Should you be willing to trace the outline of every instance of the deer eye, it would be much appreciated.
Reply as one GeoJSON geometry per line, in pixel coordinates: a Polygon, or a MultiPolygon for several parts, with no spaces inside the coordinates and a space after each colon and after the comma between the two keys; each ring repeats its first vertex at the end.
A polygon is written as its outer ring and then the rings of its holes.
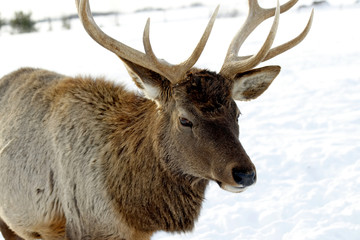
{"type": "Polygon", "coordinates": [[[193,123],[189,120],[185,118],[181,117],[179,117],[179,120],[181,125],[186,127],[190,127],[190,129],[193,125],[193,123]]]}

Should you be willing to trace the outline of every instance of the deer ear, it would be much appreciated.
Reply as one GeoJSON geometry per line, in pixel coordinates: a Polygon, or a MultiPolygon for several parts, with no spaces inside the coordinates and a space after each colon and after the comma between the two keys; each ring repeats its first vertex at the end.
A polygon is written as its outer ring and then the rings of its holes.
{"type": "Polygon", "coordinates": [[[262,94],[270,85],[279,73],[280,71],[280,66],[268,66],[260,68],[251,70],[244,73],[239,74],[235,76],[233,85],[232,90],[232,97],[234,100],[245,101],[251,100],[256,98],[262,94]]]}
{"type": "Polygon", "coordinates": [[[132,78],[138,88],[140,88],[148,99],[158,102],[162,89],[162,85],[164,84],[165,80],[165,78],[159,74],[153,71],[123,59],[122,59],[124,62],[129,74],[132,78]]]}

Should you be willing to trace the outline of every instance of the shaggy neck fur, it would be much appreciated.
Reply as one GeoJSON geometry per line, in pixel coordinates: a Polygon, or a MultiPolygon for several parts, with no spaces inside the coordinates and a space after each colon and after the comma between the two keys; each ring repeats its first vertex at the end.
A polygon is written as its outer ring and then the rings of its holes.
{"type": "MultiPolygon", "coordinates": [[[[128,224],[138,230],[145,232],[152,232],[160,230],[169,231],[187,231],[192,229],[199,215],[205,191],[208,181],[188,176],[169,168],[171,157],[165,146],[168,140],[167,136],[169,116],[161,114],[155,103],[142,97],[126,91],[121,87],[99,80],[95,81],[85,80],[84,84],[75,83],[74,88],[84,87],[93,89],[87,91],[93,95],[84,97],[91,107],[93,113],[100,122],[106,135],[108,144],[101,153],[99,165],[103,170],[107,193],[113,204],[115,212],[119,212],[121,218],[126,220],[128,224]],[[97,94],[93,93],[95,89],[97,94]]],[[[85,92],[82,88],[81,93],[85,92]]]]}

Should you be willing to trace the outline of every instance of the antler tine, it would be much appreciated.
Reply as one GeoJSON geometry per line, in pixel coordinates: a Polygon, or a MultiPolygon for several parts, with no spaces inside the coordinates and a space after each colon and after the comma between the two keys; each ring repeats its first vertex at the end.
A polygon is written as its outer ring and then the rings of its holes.
{"type": "Polygon", "coordinates": [[[264,58],[267,54],[271,47],[275,37],[279,21],[280,12],[279,1],[277,0],[277,7],[275,11],[275,15],[273,23],[269,33],[263,45],[257,54],[245,59],[237,56],[238,51],[243,43],[250,34],[260,23],[266,19],[267,11],[264,9],[260,8],[257,2],[249,0],[249,13],[247,18],[243,26],[240,30],[236,35],[231,43],[228,51],[223,65],[219,73],[227,77],[232,78],[238,73],[251,69],[260,63],[264,58]]]}
{"type": "Polygon", "coordinates": [[[270,50],[267,55],[263,60],[264,61],[266,61],[288,50],[294,47],[302,41],[307,35],[310,30],[313,21],[314,11],[313,9],[310,16],[310,17],[306,26],[302,32],[296,37],[293,39],[289,41],[270,50]]]}
{"type": "Polygon", "coordinates": [[[144,48],[146,53],[152,60],[158,68],[160,70],[161,70],[168,79],[176,79],[175,83],[183,78],[186,72],[196,63],[200,56],[206,44],[210,34],[216,18],[218,13],[219,5],[215,10],[211,17],[207,26],[201,38],[193,52],[189,58],[183,62],[177,65],[172,65],[163,60],[157,58],[154,53],[151,46],[149,34],[150,22],[149,18],[147,22],[144,30],[143,39],[144,48]]]}
{"type": "Polygon", "coordinates": [[[78,14],[85,29],[90,36],[98,43],[102,46],[111,51],[121,58],[123,58],[142,66],[146,65],[150,69],[155,71],[155,70],[151,63],[145,62],[146,58],[145,54],[122,43],[114,39],[106,34],[98,27],[93,18],[90,8],[88,0],[76,0],[76,4],[78,9],[78,14]]]}
{"type": "MultiPolygon", "coordinates": [[[[276,8],[265,9],[260,7],[257,0],[248,0],[249,8],[249,13],[247,18],[245,22],[242,27],[234,37],[230,45],[228,50],[228,54],[231,53],[237,55],[242,44],[255,28],[259,25],[265,20],[275,15],[276,8]],[[244,27],[247,27],[246,32],[245,31],[244,27]],[[254,24],[250,24],[251,21],[254,24]]],[[[291,0],[286,3],[280,6],[280,14],[288,10],[296,4],[299,0],[291,0]]]]}
{"type": "MultiPolygon", "coordinates": [[[[260,10],[263,15],[263,21],[273,16],[275,16],[274,15],[276,8],[277,7],[273,8],[265,9],[259,6],[259,5],[257,0],[248,0],[249,2],[249,7],[252,3],[253,4],[255,5],[253,7],[260,10]]],[[[285,12],[292,8],[298,1],[299,0],[289,0],[289,1],[281,5],[280,6],[280,14],[285,12]]]]}
{"type": "Polygon", "coordinates": [[[248,0],[249,6],[249,12],[246,21],[237,33],[233,39],[230,45],[223,65],[221,69],[220,73],[230,78],[234,77],[238,73],[243,72],[252,68],[259,64],[267,55],[270,50],[275,37],[278,24],[279,20],[279,15],[284,12],[288,10],[297,3],[298,0],[291,0],[284,4],[280,6],[278,0],[276,8],[265,9],[259,6],[258,0],[248,0]],[[257,54],[250,56],[241,57],[237,56],[240,48],[244,42],[255,28],[259,25],[265,20],[273,16],[275,15],[274,19],[273,24],[266,40],[261,48],[257,54]]]}
{"type": "Polygon", "coordinates": [[[200,56],[206,44],[215,20],[219,6],[215,11],[209,22],[205,31],[200,41],[190,57],[182,63],[177,65],[172,65],[163,60],[158,60],[152,50],[149,38],[149,19],[145,27],[143,40],[146,54],[145,54],[122,43],[112,38],[106,34],[98,27],[93,18],[90,8],[88,0],[75,0],[79,16],[85,29],[92,38],[101,45],[114,53],[119,57],[143,67],[147,68],[162,75],[167,78],[170,82],[175,83],[179,81],[185,74],[196,62],[200,56]]]}

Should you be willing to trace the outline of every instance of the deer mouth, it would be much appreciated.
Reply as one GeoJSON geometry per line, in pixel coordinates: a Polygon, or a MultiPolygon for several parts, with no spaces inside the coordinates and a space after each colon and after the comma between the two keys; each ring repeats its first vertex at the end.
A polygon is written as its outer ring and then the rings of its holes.
{"type": "Polygon", "coordinates": [[[222,183],[218,181],[216,181],[220,187],[221,188],[224,190],[235,193],[239,193],[243,192],[248,188],[246,187],[241,185],[237,186],[234,186],[222,183]]]}
{"type": "Polygon", "coordinates": [[[222,185],[221,188],[227,191],[235,193],[239,193],[244,192],[247,188],[248,187],[243,187],[241,186],[237,187],[229,185],[222,185]]]}

